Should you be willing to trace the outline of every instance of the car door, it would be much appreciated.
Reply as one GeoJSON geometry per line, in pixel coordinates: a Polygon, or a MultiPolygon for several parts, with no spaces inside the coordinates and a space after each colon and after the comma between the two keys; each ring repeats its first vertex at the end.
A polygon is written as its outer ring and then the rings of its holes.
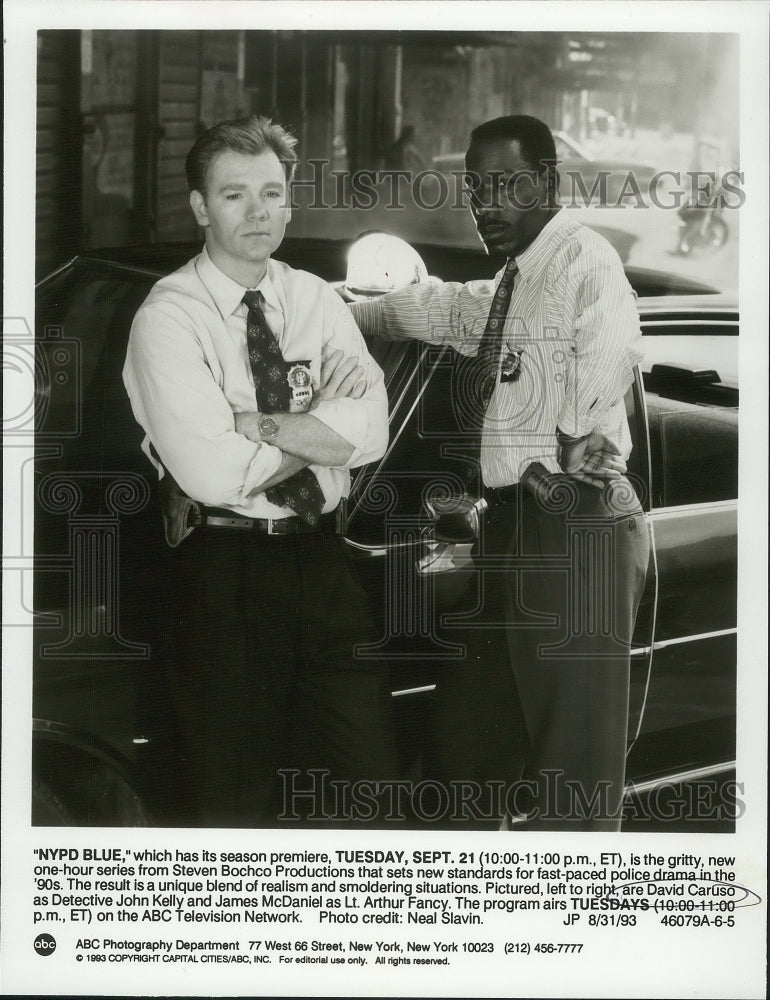
{"type": "Polygon", "coordinates": [[[651,345],[645,378],[647,389],[644,402],[650,464],[649,524],[653,543],[655,594],[650,677],[629,768],[639,780],[692,773],[703,776],[729,773],[734,765],[736,676],[738,422],[737,389],[707,364],[710,351],[728,365],[724,344],[710,344],[708,337],[736,337],[738,316],[723,321],[693,312],[663,321],[643,317],[643,327],[651,345]],[[695,340],[700,363],[696,368],[676,360],[687,354],[688,345],[672,339],[678,337],[695,340]],[[668,342],[651,340],[660,331],[668,342]]]}
{"type": "Polygon", "coordinates": [[[143,753],[155,754],[168,723],[167,698],[157,692],[162,671],[164,546],[153,473],[140,450],[141,432],[133,419],[120,376],[132,317],[157,276],[134,268],[122,268],[104,260],[81,258],[38,287],[36,322],[36,448],[34,468],[35,556],[34,609],[33,763],[36,786],[35,810],[52,803],[77,823],[135,823],[142,808],[132,789],[143,753]]]}

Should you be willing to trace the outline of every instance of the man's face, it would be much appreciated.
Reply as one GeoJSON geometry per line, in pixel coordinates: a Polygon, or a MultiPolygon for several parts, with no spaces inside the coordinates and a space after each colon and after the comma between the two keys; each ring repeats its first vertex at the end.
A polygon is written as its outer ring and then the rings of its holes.
{"type": "Polygon", "coordinates": [[[246,287],[252,287],[262,278],[270,255],[280,246],[291,214],[284,168],[272,149],[256,155],[246,154],[228,150],[218,155],[208,167],[206,198],[198,191],[191,192],[190,203],[198,224],[205,228],[207,249],[214,263],[226,274],[246,287]]]}
{"type": "Polygon", "coordinates": [[[546,173],[537,174],[522,156],[519,141],[505,138],[489,138],[472,144],[466,155],[466,168],[470,190],[470,206],[479,235],[490,253],[513,257],[525,250],[533,241],[551,217],[548,208],[548,183],[546,173]]]}

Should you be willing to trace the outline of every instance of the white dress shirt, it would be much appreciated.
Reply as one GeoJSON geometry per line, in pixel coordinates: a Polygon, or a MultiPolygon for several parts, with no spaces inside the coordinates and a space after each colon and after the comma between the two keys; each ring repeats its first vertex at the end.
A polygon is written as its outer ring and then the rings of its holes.
{"type": "MultiPolygon", "coordinates": [[[[246,290],[216,267],[205,250],[171,275],[159,280],[134,317],[123,376],[136,419],[147,434],[142,447],[157,467],[149,444],[188,496],[207,505],[228,508],[247,516],[281,518],[292,514],[292,509],[271,504],[256,487],[276,472],[282,459],[280,449],[266,443],[255,443],[235,431],[234,413],[258,409],[246,344],[247,307],[241,301],[246,290]]],[[[366,372],[367,390],[361,399],[344,398],[321,401],[311,412],[355,448],[344,468],[329,468],[311,465],[325,494],[324,512],[333,510],[350,489],[349,469],[380,458],[388,444],[387,399],[382,372],[370,356],[352,315],[329,285],[315,276],[271,259],[258,289],[264,294],[266,315],[286,361],[308,361],[317,388],[322,358],[338,349],[357,359],[366,372]]]]}
{"type": "MultiPolygon", "coordinates": [[[[503,331],[502,360],[509,351],[522,350],[520,379],[497,382],[482,425],[481,475],[486,486],[501,487],[518,482],[531,462],[540,461],[550,472],[559,472],[555,427],[572,436],[581,436],[595,429],[606,435],[627,459],[632,447],[623,398],[633,379],[633,366],[641,360],[641,332],[634,296],[617,253],[605,239],[561,210],[549,221],[530,246],[515,258],[518,271],[503,331]]],[[[391,337],[411,337],[439,344],[449,344],[464,355],[476,356],[502,269],[493,280],[415,284],[374,301],[352,305],[352,311],[363,332],[391,337]]]]}

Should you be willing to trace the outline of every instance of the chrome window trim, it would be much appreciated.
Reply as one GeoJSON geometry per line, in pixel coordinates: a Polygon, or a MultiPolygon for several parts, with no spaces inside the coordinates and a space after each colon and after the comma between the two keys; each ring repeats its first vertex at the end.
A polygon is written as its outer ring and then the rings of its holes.
{"type": "Polygon", "coordinates": [[[653,642],[653,651],[659,651],[672,646],[730,635],[737,635],[737,626],[729,628],[705,633],[694,634],[686,636],[657,641],[653,642]]]}
{"type": "Polygon", "coordinates": [[[632,795],[645,794],[667,785],[674,785],[727,773],[735,769],[735,760],[673,773],[638,783],[629,782],[626,786],[624,792],[624,800],[629,799],[632,795]]]}
{"type": "Polygon", "coordinates": [[[412,688],[402,689],[391,691],[391,697],[395,698],[405,696],[431,692],[436,690],[437,684],[429,684],[412,688]]]}
{"type": "Polygon", "coordinates": [[[671,517],[692,511],[698,513],[704,513],[712,508],[715,511],[723,510],[727,511],[733,509],[737,512],[738,499],[732,499],[732,500],[708,501],[701,503],[697,503],[656,507],[645,513],[649,516],[656,518],[662,516],[671,517]]]}
{"type": "Polygon", "coordinates": [[[630,655],[633,657],[641,657],[647,655],[653,651],[660,651],[668,647],[698,641],[717,638],[730,635],[737,635],[737,626],[705,633],[694,634],[663,640],[653,642],[653,646],[641,647],[636,647],[632,649],[630,655]]]}
{"type": "MultiPolygon", "coordinates": [[[[417,393],[414,401],[392,437],[384,454],[377,464],[371,477],[370,483],[376,483],[381,471],[387,462],[415,410],[419,404],[424,394],[437,366],[449,348],[443,346],[426,376],[420,389],[417,393]]],[[[418,361],[412,370],[402,391],[389,416],[389,425],[393,422],[409,388],[418,376],[423,362],[431,348],[437,345],[425,344],[419,355],[418,361]]],[[[362,472],[351,485],[350,499],[354,498],[357,486],[362,477],[364,466],[362,472]]],[[[352,518],[360,506],[362,498],[358,498],[348,516],[352,518]]]]}
{"type": "MultiPolygon", "coordinates": [[[[649,518],[652,502],[652,453],[649,428],[649,418],[647,406],[647,394],[644,389],[642,372],[638,364],[635,368],[635,397],[639,412],[634,415],[634,423],[639,439],[631,442],[633,448],[638,444],[642,452],[645,495],[642,499],[644,522],[647,528],[650,544],[650,561],[653,567],[652,600],[652,608],[649,634],[653,642],[656,633],[659,597],[659,576],[657,560],[657,552],[653,521],[649,518]]],[[[630,651],[631,658],[646,656],[646,675],[642,700],[635,732],[629,735],[628,753],[641,733],[652,678],[653,658],[653,645],[641,649],[632,647],[630,651]]]]}
{"type": "Polygon", "coordinates": [[[738,336],[739,320],[727,316],[723,319],[712,317],[706,317],[695,319],[674,318],[668,319],[647,319],[642,317],[640,321],[643,331],[647,328],[669,328],[673,330],[686,327],[698,327],[698,334],[709,335],[707,327],[735,329],[735,333],[729,335],[738,336]]]}

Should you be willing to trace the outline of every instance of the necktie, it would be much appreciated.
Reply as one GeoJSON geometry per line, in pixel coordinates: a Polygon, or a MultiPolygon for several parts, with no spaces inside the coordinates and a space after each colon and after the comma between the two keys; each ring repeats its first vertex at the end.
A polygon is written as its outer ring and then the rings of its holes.
{"type": "Polygon", "coordinates": [[[502,346],[502,337],[505,320],[508,310],[518,268],[512,257],[507,263],[501,279],[495,292],[483,335],[481,340],[477,357],[481,381],[480,389],[483,412],[487,409],[494,389],[502,346]]]}
{"type": "MultiPolygon", "coordinates": [[[[494,390],[502,347],[502,338],[504,326],[518,269],[512,257],[507,263],[501,279],[495,292],[479,347],[476,364],[476,376],[478,380],[480,405],[478,411],[479,417],[475,432],[474,448],[476,463],[480,463],[484,417],[494,390]]],[[[472,464],[467,469],[466,478],[470,489],[478,474],[479,464],[472,464]]],[[[510,377],[514,381],[519,375],[515,371],[510,377]]]]}
{"type": "MultiPolygon", "coordinates": [[[[286,365],[276,338],[265,317],[262,307],[264,301],[261,291],[247,291],[242,299],[248,308],[247,327],[247,345],[258,409],[263,413],[288,412],[290,407],[291,389],[286,376],[286,365]]],[[[276,505],[290,507],[312,527],[318,524],[325,499],[315,474],[306,467],[264,493],[268,500],[276,505]]]]}

